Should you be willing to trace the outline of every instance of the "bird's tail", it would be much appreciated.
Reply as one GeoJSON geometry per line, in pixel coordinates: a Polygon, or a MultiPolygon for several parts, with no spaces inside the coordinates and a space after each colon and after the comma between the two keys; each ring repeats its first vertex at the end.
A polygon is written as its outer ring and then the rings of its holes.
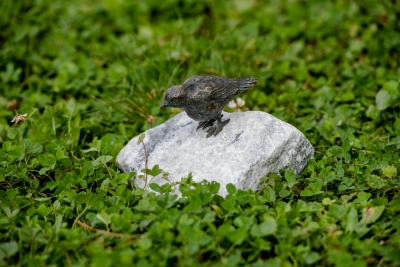
{"type": "Polygon", "coordinates": [[[241,92],[246,90],[254,86],[258,81],[258,79],[256,78],[238,78],[234,79],[236,80],[239,86],[239,91],[241,92]]]}

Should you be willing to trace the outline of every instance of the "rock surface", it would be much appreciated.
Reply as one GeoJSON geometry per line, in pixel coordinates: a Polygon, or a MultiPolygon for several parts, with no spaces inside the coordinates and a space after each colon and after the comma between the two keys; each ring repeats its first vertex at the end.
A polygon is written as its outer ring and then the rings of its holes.
{"type": "MultiPolygon", "coordinates": [[[[227,195],[226,185],[232,183],[238,189],[246,190],[248,189],[257,190],[261,183],[260,178],[271,172],[278,173],[280,169],[285,169],[290,165],[295,173],[299,174],[306,165],[308,160],[313,157],[314,151],[313,147],[303,134],[293,126],[278,119],[267,113],[254,111],[239,113],[224,113],[223,119],[231,119],[220,134],[215,137],[205,138],[206,134],[204,130],[195,131],[198,123],[191,119],[183,112],[177,115],[163,124],[149,130],[145,132],[144,143],[149,154],[148,165],[150,169],[157,164],[164,171],[169,173],[169,181],[176,182],[192,173],[194,181],[201,182],[202,180],[215,181],[221,184],[219,194],[223,196],[227,195]]],[[[145,161],[143,146],[137,144],[138,136],[136,136],[121,150],[116,160],[121,170],[125,172],[139,172],[144,169],[145,161]]],[[[167,182],[159,175],[151,181],[161,185],[167,182]]],[[[141,179],[135,179],[135,186],[143,187],[145,182],[141,179]]]]}

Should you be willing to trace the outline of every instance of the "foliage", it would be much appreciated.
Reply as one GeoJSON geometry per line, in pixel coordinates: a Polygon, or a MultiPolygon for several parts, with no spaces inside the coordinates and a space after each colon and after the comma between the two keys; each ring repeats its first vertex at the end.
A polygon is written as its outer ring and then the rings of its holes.
{"type": "MultiPolygon", "coordinates": [[[[221,266],[400,266],[400,155],[400,4],[397,0],[335,1],[239,1],[193,1],[189,0],[147,1],[110,0],[94,1],[0,0],[0,207],[0,266],[132,266],[221,266]],[[132,187],[130,180],[135,174],[120,173],[114,161],[118,152],[130,138],[165,121],[180,111],[174,109],[160,111],[158,107],[166,88],[191,76],[203,73],[237,77],[253,76],[259,78],[258,86],[241,96],[246,102],[245,109],[266,111],[300,129],[316,148],[315,157],[298,178],[290,171],[263,177],[262,189],[257,192],[237,190],[232,184],[227,187],[229,194],[225,199],[218,195],[219,184],[212,182],[194,183],[190,174],[179,184],[149,185],[155,192],[132,187]],[[16,113],[28,115],[18,126],[11,123],[16,113]],[[173,194],[173,186],[179,187],[182,199],[173,194]]],[[[158,166],[146,172],[146,177],[163,171],[158,166]]]]}

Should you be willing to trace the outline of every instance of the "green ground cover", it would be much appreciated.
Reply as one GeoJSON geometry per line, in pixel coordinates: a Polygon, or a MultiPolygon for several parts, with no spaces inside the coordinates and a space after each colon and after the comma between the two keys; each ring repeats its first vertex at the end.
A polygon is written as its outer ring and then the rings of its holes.
{"type": "MultiPolygon", "coordinates": [[[[321,1],[231,1],[155,0],[143,1],[109,0],[100,1],[2,0],[0,7],[0,266],[338,266],[400,266],[400,87],[400,4],[399,0],[321,1]],[[158,110],[166,88],[196,74],[210,74],[238,77],[259,77],[259,85],[243,94],[246,104],[242,110],[262,110],[292,124],[304,133],[316,149],[315,157],[297,179],[290,170],[263,178],[263,188],[257,192],[236,190],[232,185],[228,187],[229,194],[225,199],[217,195],[219,185],[215,183],[194,183],[189,174],[179,185],[184,198],[178,199],[171,192],[171,185],[160,187],[150,185],[159,195],[131,186],[129,181],[133,174],[121,174],[114,161],[118,152],[130,138],[163,122],[179,112],[174,109],[158,110]],[[16,126],[10,122],[17,112],[28,115],[26,121],[16,126]]],[[[160,172],[152,166],[152,174],[160,172]]]]}

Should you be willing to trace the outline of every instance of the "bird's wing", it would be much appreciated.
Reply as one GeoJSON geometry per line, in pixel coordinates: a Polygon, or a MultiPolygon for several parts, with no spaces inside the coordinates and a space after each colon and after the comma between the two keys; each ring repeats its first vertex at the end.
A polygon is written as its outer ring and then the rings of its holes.
{"type": "Polygon", "coordinates": [[[202,109],[206,109],[210,111],[222,109],[229,101],[233,99],[234,96],[238,94],[239,90],[237,85],[234,81],[230,83],[222,84],[209,83],[205,83],[201,84],[196,87],[192,88],[193,89],[188,96],[192,101],[197,108],[202,109]]]}
{"type": "Polygon", "coordinates": [[[193,76],[189,78],[184,81],[183,84],[192,84],[196,83],[200,76],[193,76]]]}
{"type": "Polygon", "coordinates": [[[196,75],[198,76],[193,76],[184,81],[183,85],[184,84],[190,84],[209,83],[213,83],[211,84],[218,83],[225,83],[230,81],[231,79],[227,77],[210,75],[196,75]]]}
{"type": "Polygon", "coordinates": [[[239,92],[238,84],[234,81],[231,82],[215,84],[213,84],[210,96],[210,100],[213,101],[217,101],[221,103],[225,103],[225,104],[234,98],[239,92]]]}
{"type": "Polygon", "coordinates": [[[199,101],[207,101],[212,92],[212,89],[213,85],[211,84],[203,83],[196,86],[193,84],[182,84],[185,86],[189,89],[188,96],[190,98],[196,102],[199,101]]]}
{"type": "Polygon", "coordinates": [[[225,100],[229,101],[233,99],[239,92],[238,84],[235,82],[231,82],[229,83],[203,83],[197,86],[191,88],[189,95],[193,100],[214,101],[215,100],[223,102],[225,100]]]}

